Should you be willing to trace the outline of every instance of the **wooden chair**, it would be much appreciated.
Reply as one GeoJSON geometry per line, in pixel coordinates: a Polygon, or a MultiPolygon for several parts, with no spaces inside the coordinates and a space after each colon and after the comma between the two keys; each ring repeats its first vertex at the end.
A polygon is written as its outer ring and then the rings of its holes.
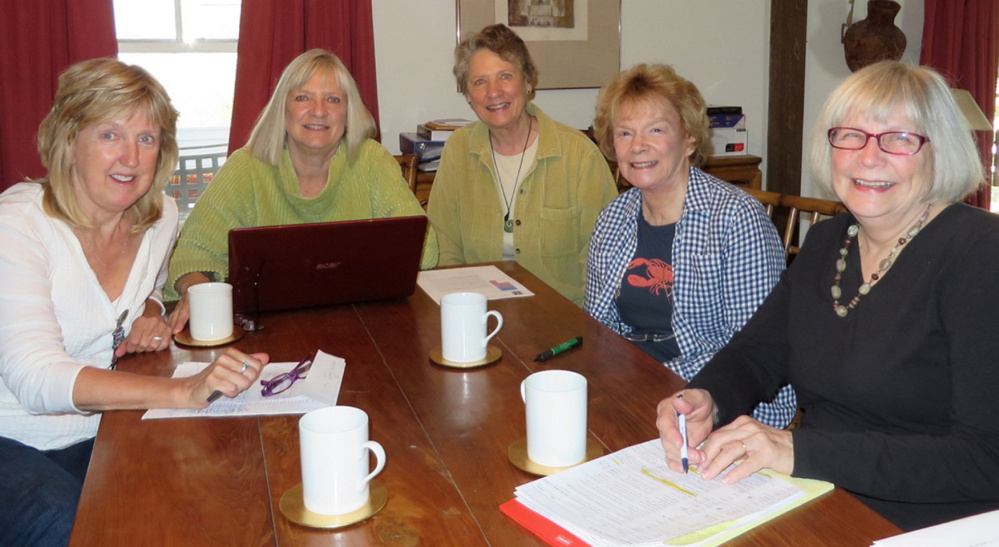
{"type": "Polygon", "coordinates": [[[810,226],[825,218],[834,216],[847,210],[841,202],[816,198],[812,198],[790,195],[781,195],[780,206],[788,208],[788,218],[783,237],[786,255],[789,263],[800,250],[799,246],[795,244],[794,236],[802,220],[807,220],[810,226]]]}
{"type": "Polygon", "coordinates": [[[771,192],[749,188],[742,188],[748,193],[757,199],[764,207],[767,215],[772,219],[774,218],[774,209],[780,206],[782,195],[778,193],[771,192]]]}
{"type": "Polygon", "coordinates": [[[398,162],[402,171],[403,178],[405,179],[414,195],[416,195],[419,158],[418,154],[402,154],[394,156],[398,162]]]}

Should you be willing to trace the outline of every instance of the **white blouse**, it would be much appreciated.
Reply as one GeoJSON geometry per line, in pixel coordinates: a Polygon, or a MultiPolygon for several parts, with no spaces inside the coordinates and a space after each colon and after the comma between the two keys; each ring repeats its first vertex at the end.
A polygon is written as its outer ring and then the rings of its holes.
{"type": "Polygon", "coordinates": [[[123,327],[127,336],[133,321],[143,313],[147,297],[162,302],[161,291],[166,279],[167,259],[176,239],[178,212],[173,198],[164,196],[163,217],[145,233],[122,293],[115,302],[109,299],[87,261],[78,239],[66,223],[48,216],[42,207],[42,187],[36,183],[18,183],[0,195],[0,380],[0,435],[43,450],[62,448],[95,436],[100,414],[84,414],[73,405],[72,394],[77,376],[84,366],[110,368],[112,357],[112,334],[122,313],[128,311],[123,327]]]}

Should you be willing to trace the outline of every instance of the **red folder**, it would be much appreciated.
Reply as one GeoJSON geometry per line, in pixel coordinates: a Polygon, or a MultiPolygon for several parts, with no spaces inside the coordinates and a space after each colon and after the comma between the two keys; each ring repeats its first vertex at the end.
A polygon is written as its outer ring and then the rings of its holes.
{"type": "Polygon", "coordinates": [[[590,547],[588,544],[551,521],[513,499],[503,504],[499,507],[502,512],[551,546],[558,547],[590,547]]]}

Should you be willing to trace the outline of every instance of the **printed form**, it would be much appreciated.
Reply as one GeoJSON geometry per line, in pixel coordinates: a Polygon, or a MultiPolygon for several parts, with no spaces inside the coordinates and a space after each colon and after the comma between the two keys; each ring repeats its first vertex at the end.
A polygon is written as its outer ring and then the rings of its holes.
{"type": "Polygon", "coordinates": [[[726,524],[737,526],[741,520],[759,520],[806,495],[803,491],[786,481],[757,473],[733,485],[726,485],[718,478],[709,482],[700,478],[693,469],[689,474],[675,473],[666,466],[661,442],[657,439],[630,447],[587,463],[521,486],[515,490],[517,501],[593,546],[614,545],[662,545],[672,540],[726,524]]]}

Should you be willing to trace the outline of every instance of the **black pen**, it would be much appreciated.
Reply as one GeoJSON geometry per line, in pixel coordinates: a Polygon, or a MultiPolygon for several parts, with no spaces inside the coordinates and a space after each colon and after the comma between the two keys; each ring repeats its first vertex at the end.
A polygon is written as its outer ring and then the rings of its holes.
{"type": "Polygon", "coordinates": [[[217,391],[213,391],[211,395],[207,398],[207,403],[211,404],[217,400],[223,395],[221,391],[215,390],[217,391]]]}
{"type": "Polygon", "coordinates": [[[543,362],[554,356],[573,348],[582,344],[582,337],[579,336],[570,340],[545,351],[537,356],[534,361],[539,362],[543,362]]]}

